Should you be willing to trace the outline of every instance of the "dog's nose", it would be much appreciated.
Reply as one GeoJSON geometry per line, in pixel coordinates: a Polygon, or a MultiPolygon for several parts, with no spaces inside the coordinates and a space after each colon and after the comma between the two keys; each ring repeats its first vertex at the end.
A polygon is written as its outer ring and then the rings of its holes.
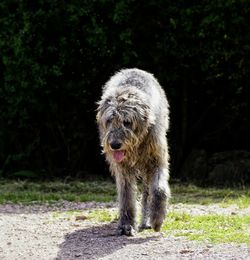
{"type": "Polygon", "coordinates": [[[110,147],[114,150],[120,149],[122,144],[123,143],[121,143],[118,141],[114,141],[110,143],[110,147]]]}

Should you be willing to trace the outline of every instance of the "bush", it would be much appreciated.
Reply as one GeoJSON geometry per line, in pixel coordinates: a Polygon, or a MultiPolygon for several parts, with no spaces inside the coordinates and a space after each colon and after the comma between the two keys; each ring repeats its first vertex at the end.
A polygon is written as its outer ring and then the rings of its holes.
{"type": "Polygon", "coordinates": [[[0,173],[5,176],[15,172],[25,170],[39,172],[46,176],[81,176],[85,174],[105,174],[107,170],[100,153],[95,122],[95,103],[100,97],[101,87],[111,74],[123,67],[139,67],[153,72],[165,88],[171,103],[171,117],[172,121],[170,137],[173,171],[176,175],[183,160],[191,149],[197,146],[212,150],[243,148],[249,140],[248,104],[250,67],[248,55],[250,47],[249,16],[249,5],[247,1],[202,1],[197,3],[182,1],[174,2],[161,0],[144,2],[130,0],[108,1],[54,1],[42,0],[29,2],[22,0],[2,0],[0,4],[1,17],[0,22],[0,77],[1,81],[0,96],[0,173]]]}

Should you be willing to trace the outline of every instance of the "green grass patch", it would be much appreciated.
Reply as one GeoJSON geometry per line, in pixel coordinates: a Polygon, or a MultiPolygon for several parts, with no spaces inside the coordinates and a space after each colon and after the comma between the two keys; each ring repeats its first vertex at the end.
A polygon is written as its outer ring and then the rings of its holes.
{"type": "Polygon", "coordinates": [[[179,213],[173,212],[168,214],[164,223],[162,229],[166,234],[172,234],[176,236],[186,236],[191,240],[208,241],[214,243],[230,243],[230,242],[250,244],[250,215],[239,216],[217,215],[212,215],[192,216],[188,214],[184,213],[179,213]]]}
{"type": "MultiPolygon", "coordinates": [[[[82,182],[78,181],[64,182],[60,181],[48,182],[14,181],[0,181],[0,203],[5,203],[9,202],[18,203],[26,203],[36,202],[41,203],[46,202],[53,203],[62,200],[80,202],[94,201],[99,202],[106,202],[115,201],[117,196],[115,184],[110,181],[88,181],[82,182]]],[[[225,188],[201,188],[193,185],[175,184],[171,184],[172,196],[171,203],[197,204],[206,205],[214,203],[218,203],[222,207],[227,207],[235,203],[240,208],[246,208],[250,206],[250,189],[243,188],[239,189],[225,188]]],[[[141,188],[139,184],[139,191],[141,188]]]]}
{"type": "Polygon", "coordinates": [[[24,203],[39,202],[37,203],[49,202],[53,203],[62,200],[80,202],[92,201],[101,202],[109,202],[115,200],[116,196],[116,192],[115,185],[108,181],[96,181],[82,182],[78,181],[66,183],[60,182],[42,182],[38,183],[34,182],[18,181],[7,182],[3,181],[0,184],[0,203],[5,203],[9,202],[18,203],[24,203]]]}
{"type": "Polygon", "coordinates": [[[90,211],[88,215],[88,219],[94,220],[98,222],[110,222],[114,221],[118,219],[118,215],[117,211],[101,209],[97,209],[97,210],[90,211]]]}
{"type": "Polygon", "coordinates": [[[248,208],[250,205],[250,196],[248,195],[239,195],[238,197],[234,198],[227,198],[226,196],[220,204],[221,207],[227,207],[233,204],[235,204],[241,209],[248,208]]]}
{"type": "Polygon", "coordinates": [[[236,204],[240,208],[246,208],[250,206],[250,189],[244,188],[210,188],[212,187],[207,188],[203,188],[193,185],[173,184],[171,186],[172,194],[171,203],[176,204],[176,203],[193,204],[207,205],[217,203],[224,207],[231,206],[229,205],[236,204]]]}

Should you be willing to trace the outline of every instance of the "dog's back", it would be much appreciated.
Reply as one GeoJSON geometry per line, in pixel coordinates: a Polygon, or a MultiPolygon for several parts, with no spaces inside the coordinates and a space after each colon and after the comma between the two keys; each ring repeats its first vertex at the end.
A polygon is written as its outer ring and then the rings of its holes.
{"type": "Polygon", "coordinates": [[[153,75],[147,72],[136,68],[131,68],[133,69],[124,69],[118,72],[110,78],[110,80],[105,84],[104,89],[111,87],[125,87],[130,86],[135,87],[151,95],[152,87],[153,86],[157,88],[160,88],[160,86],[156,79],[155,79],[153,75]]]}

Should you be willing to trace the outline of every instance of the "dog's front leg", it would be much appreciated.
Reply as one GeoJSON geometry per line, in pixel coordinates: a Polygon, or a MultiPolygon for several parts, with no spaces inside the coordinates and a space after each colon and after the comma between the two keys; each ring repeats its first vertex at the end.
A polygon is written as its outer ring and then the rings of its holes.
{"type": "Polygon", "coordinates": [[[135,178],[130,178],[121,174],[117,174],[119,175],[116,175],[116,183],[118,192],[119,206],[119,223],[117,233],[118,235],[122,235],[133,236],[135,232],[136,228],[136,219],[135,221],[136,215],[136,182],[135,178]]]}

